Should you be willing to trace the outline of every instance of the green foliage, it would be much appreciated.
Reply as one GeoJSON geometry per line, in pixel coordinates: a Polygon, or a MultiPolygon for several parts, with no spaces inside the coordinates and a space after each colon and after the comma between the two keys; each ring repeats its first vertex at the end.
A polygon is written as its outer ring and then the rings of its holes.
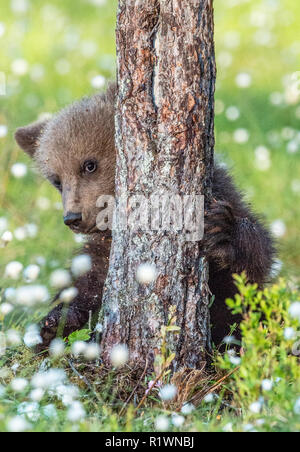
{"type": "Polygon", "coordinates": [[[170,374],[171,370],[170,367],[175,357],[175,353],[170,350],[170,345],[172,341],[172,335],[179,334],[181,329],[176,324],[177,319],[175,314],[176,306],[171,306],[169,310],[168,319],[167,325],[161,327],[161,344],[160,353],[157,354],[155,358],[155,370],[157,379],[159,377],[161,381],[165,381],[166,377],[170,374]]]}
{"type": "MultiPolygon", "coordinates": [[[[256,285],[246,285],[244,275],[236,276],[235,280],[239,291],[234,300],[228,300],[228,304],[234,313],[243,314],[244,318],[241,328],[243,337],[242,344],[242,351],[238,370],[233,375],[230,388],[234,395],[234,401],[241,408],[246,419],[250,422],[260,418],[264,419],[264,429],[299,429],[300,424],[299,416],[294,411],[294,406],[300,394],[300,375],[299,354],[297,347],[297,340],[300,336],[299,323],[298,319],[293,319],[289,313],[290,306],[299,299],[299,292],[293,290],[282,280],[263,291],[257,291],[256,285]],[[252,403],[259,403],[253,407],[259,409],[257,413],[251,411],[252,403]],[[289,338],[286,334],[287,330],[294,331],[293,337],[289,338]]],[[[222,369],[229,371],[237,364],[234,354],[229,351],[223,356],[219,356],[217,362],[222,369]]]]}
{"type": "Polygon", "coordinates": [[[88,329],[83,329],[74,332],[69,335],[67,339],[67,342],[69,346],[72,346],[75,342],[80,341],[86,342],[87,341],[90,339],[91,331],[88,329]]]}
{"type": "MultiPolygon", "coordinates": [[[[136,414],[130,402],[123,415],[118,415],[123,404],[116,398],[116,381],[113,375],[103,378],[89,364],[79,363],[80,377],[71,370],[67,357],[53,358],[36,357],[24,344],[9,345],[0,361],[0,431],[8,430],[10,421],[20,414],[20,405],[31,402],[30,384],[20,392],[13,391],[11,383],[16,378],[25,378],[29,382],[36,373],[55,366],[66,371],[68,380],[64,386],[75,384],[80,388],[79,398],[87,415],[74,423],[68,417],[68,406],[47,390],[38,404],[39,417],[35,420],[25,415],[30,431],[154,431],[156,417],[163,413],[170,421],[169,430],[228,431],[260,430],[265,431],[300,431],[299,416],[295,407],[300,394],[298,357],[292,354],[298,338],[286,339],[285,328],[299,329],[297,322],[291,318],[288,311],[291,303],[300,299],[299,284],[300,249],[299,235],[300,221],[299,199],[300,191],[299,100],[287,101],[288,87],[285,79],[300,68],[300,52],[297,38],[300,9],[300,3],[293,0],[215,0],[215,6],[218,77],[216,96],[216,154],[232,171],[236,180],[248,199],[272,223],[276,220],[283,222],[279,251],[283,265],[282,274],[289,282],[282,281],[260,293],[254,286],[246,286],[242,277],[236,279],[241,294],[228,303],[231,309],[244,314],[243,331],[243,355],[228,353],[216,358],[216,364],[225,374],[237,369],[218,389],[213,402],[204,402],[190,414],[185,414],[184,425],[175,428],[171,412],[165,411],[162,403],[151,397],[136,414]],[[243,72],[251,76],[251,84],[243,89],[236,80],[243,72]],[[238,129],[246,129],[246,140],[242,143],[235,138],[238,129]],[[266,161],[259,158],[261,145],[268,149],[266,161]],[[262,383],[267,379],[273,383],[270,391],[262,390],[262,383]],[[260,413],[254,414],[250,405],[258,402],[260,413]],[[49,405],[55,406],[51,416],[43,411],[49,405]],[[84,377],[91,385],[84,384],[84,377]]],[[[5,266],[16,259],[25,266],[38,262],[41,270],[37,284],[48,285],[51,272],[58,268],[67,267],[74,248],[78,247],[73,235],[63,224],[59,194],[38,176],[31,162],[16,145],[12,136],[17,127],[24,125],[47,113],[52,114],[74,100],[97,91],[90,82],[99,75],[109,79],[115,77],[115,17],[117,0],[109,0],[100,7],[87,0],[28,0],[29,8],[24,13],[13,11],[11,1],[1,2],[0,33],[0,71],[6,75],[7,96],[0,96],[0,126],[7,126],[7,132],[0,135],[0,218],[4,217],[8,223],[6,228],[14,233],[28,224],[35,224],[38,229],[37,236],[16,239],[0,250],[0,276],[1,298],[5,288],[26,284],[21,279],[14,281],[4,277],[5,266]],[[11,175],[11,168],[17,161],[27,165],[27,173],[22,179],[11,175]]],[[[38,321],[47,311],[44,307],[38,310],[18,309],[7,315],[0,313],[0,330],[3,334],[12,329],[22,336],[27,326],[38,321]]],[[[176,331],[162,330],[161,367],[173,360],[168,343],[176,331]]],[[[68,342],[88,341],[89,331],[75,333],[68,342]]]]}

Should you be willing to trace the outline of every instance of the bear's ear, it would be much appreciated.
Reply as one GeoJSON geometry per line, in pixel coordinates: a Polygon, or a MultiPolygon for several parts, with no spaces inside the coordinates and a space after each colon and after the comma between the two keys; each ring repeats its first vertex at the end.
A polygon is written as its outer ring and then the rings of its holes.
{"type": "Polygon", "coordinates": [[[15,137],[16,141],[21,148],[32,158],[34,158],[34,155],[39,144],[39,140],[48,121],[39,121],[41,122],[36,122],[25,127],[20,128],[16,130],[15,137]]]}

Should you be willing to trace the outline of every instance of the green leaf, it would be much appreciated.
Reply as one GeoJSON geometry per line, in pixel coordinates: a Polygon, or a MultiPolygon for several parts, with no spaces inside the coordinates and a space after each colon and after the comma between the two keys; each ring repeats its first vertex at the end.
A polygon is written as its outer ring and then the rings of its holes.
{"type": "Polygon", "coordinates": [[[78,341],[83,341],[85,342],[89,340],[90,338],[91,330],[87,329],[83,329],[74,332],[68,336],[68,344],[71,345],[78,341]]]}

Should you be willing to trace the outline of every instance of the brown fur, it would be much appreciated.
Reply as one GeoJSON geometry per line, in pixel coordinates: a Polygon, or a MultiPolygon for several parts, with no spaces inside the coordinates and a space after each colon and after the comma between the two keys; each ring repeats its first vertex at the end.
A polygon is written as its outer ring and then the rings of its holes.
{"type": "MultiPolygon", "coordinates": [[[[89,311],[96,312],[101,306],[102,290],[107,271],[111,240],[108,234],[100,233],[96,227],[96,201],[101,194],[114,194],[115,163],[114,126],[114,113],[115,85],[111,85],[105,94],[83,99],[67,108],[46,123],[38,123],[19,129],[16,133],[16,139],[19,144],[36,162],[41,172],[51,183],[60,180],[65,217],[69,212],[82,212],[82,223],[70,226],[75,232],[90,233],[90,239],[84,251],[92,255],[93,269],[75,283],[80,292],[69,308],[64,333],[64,337],[84,325],[88,319],[89,311]],[[98,170],[92,174],[83,174],[82,170],[85,160],[94,159],[98,161],[98,170]]],[[[216,296],[211,311],[212,333],[214,342],[219,345],[229,332],[230,325],[241,320],[231,315],[225,304],[225,299],[234,295],[236,291],[231,274],[245,271],[250,282],[257,282],[261,288],[266,281],[271,269],[274,250],[271,238],[263,224],[250,210],[243,200],[226,171],[216,166],[214,174],[213,187],[214,200],[206,214],[205,235],[204,243],[210,266],[210,290],[216,296]]],[[[46,317],[42,327],[43,347],[47,346],[55,336],[61,315],[62,306],[58,306],[46,317]]]]}

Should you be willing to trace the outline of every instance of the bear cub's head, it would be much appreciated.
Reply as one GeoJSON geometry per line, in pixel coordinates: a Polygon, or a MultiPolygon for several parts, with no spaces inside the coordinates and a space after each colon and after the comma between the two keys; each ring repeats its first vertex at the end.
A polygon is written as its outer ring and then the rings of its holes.
{"type": "Polygon", "coordinates": [[[99,211],[96,206],[98,198],[102,195],[114,195],[115,179],[114,109],[116,88],[113,83],[108,88],[106,93],[83,99],[66,108],[49,120],[32,124],[17,130],[15,136],[17,143],[36,163],[41,173],[61,193],[64,211],[64,221],[74,232],[85,234],[99,232],[96,224],[99,211]]]}

